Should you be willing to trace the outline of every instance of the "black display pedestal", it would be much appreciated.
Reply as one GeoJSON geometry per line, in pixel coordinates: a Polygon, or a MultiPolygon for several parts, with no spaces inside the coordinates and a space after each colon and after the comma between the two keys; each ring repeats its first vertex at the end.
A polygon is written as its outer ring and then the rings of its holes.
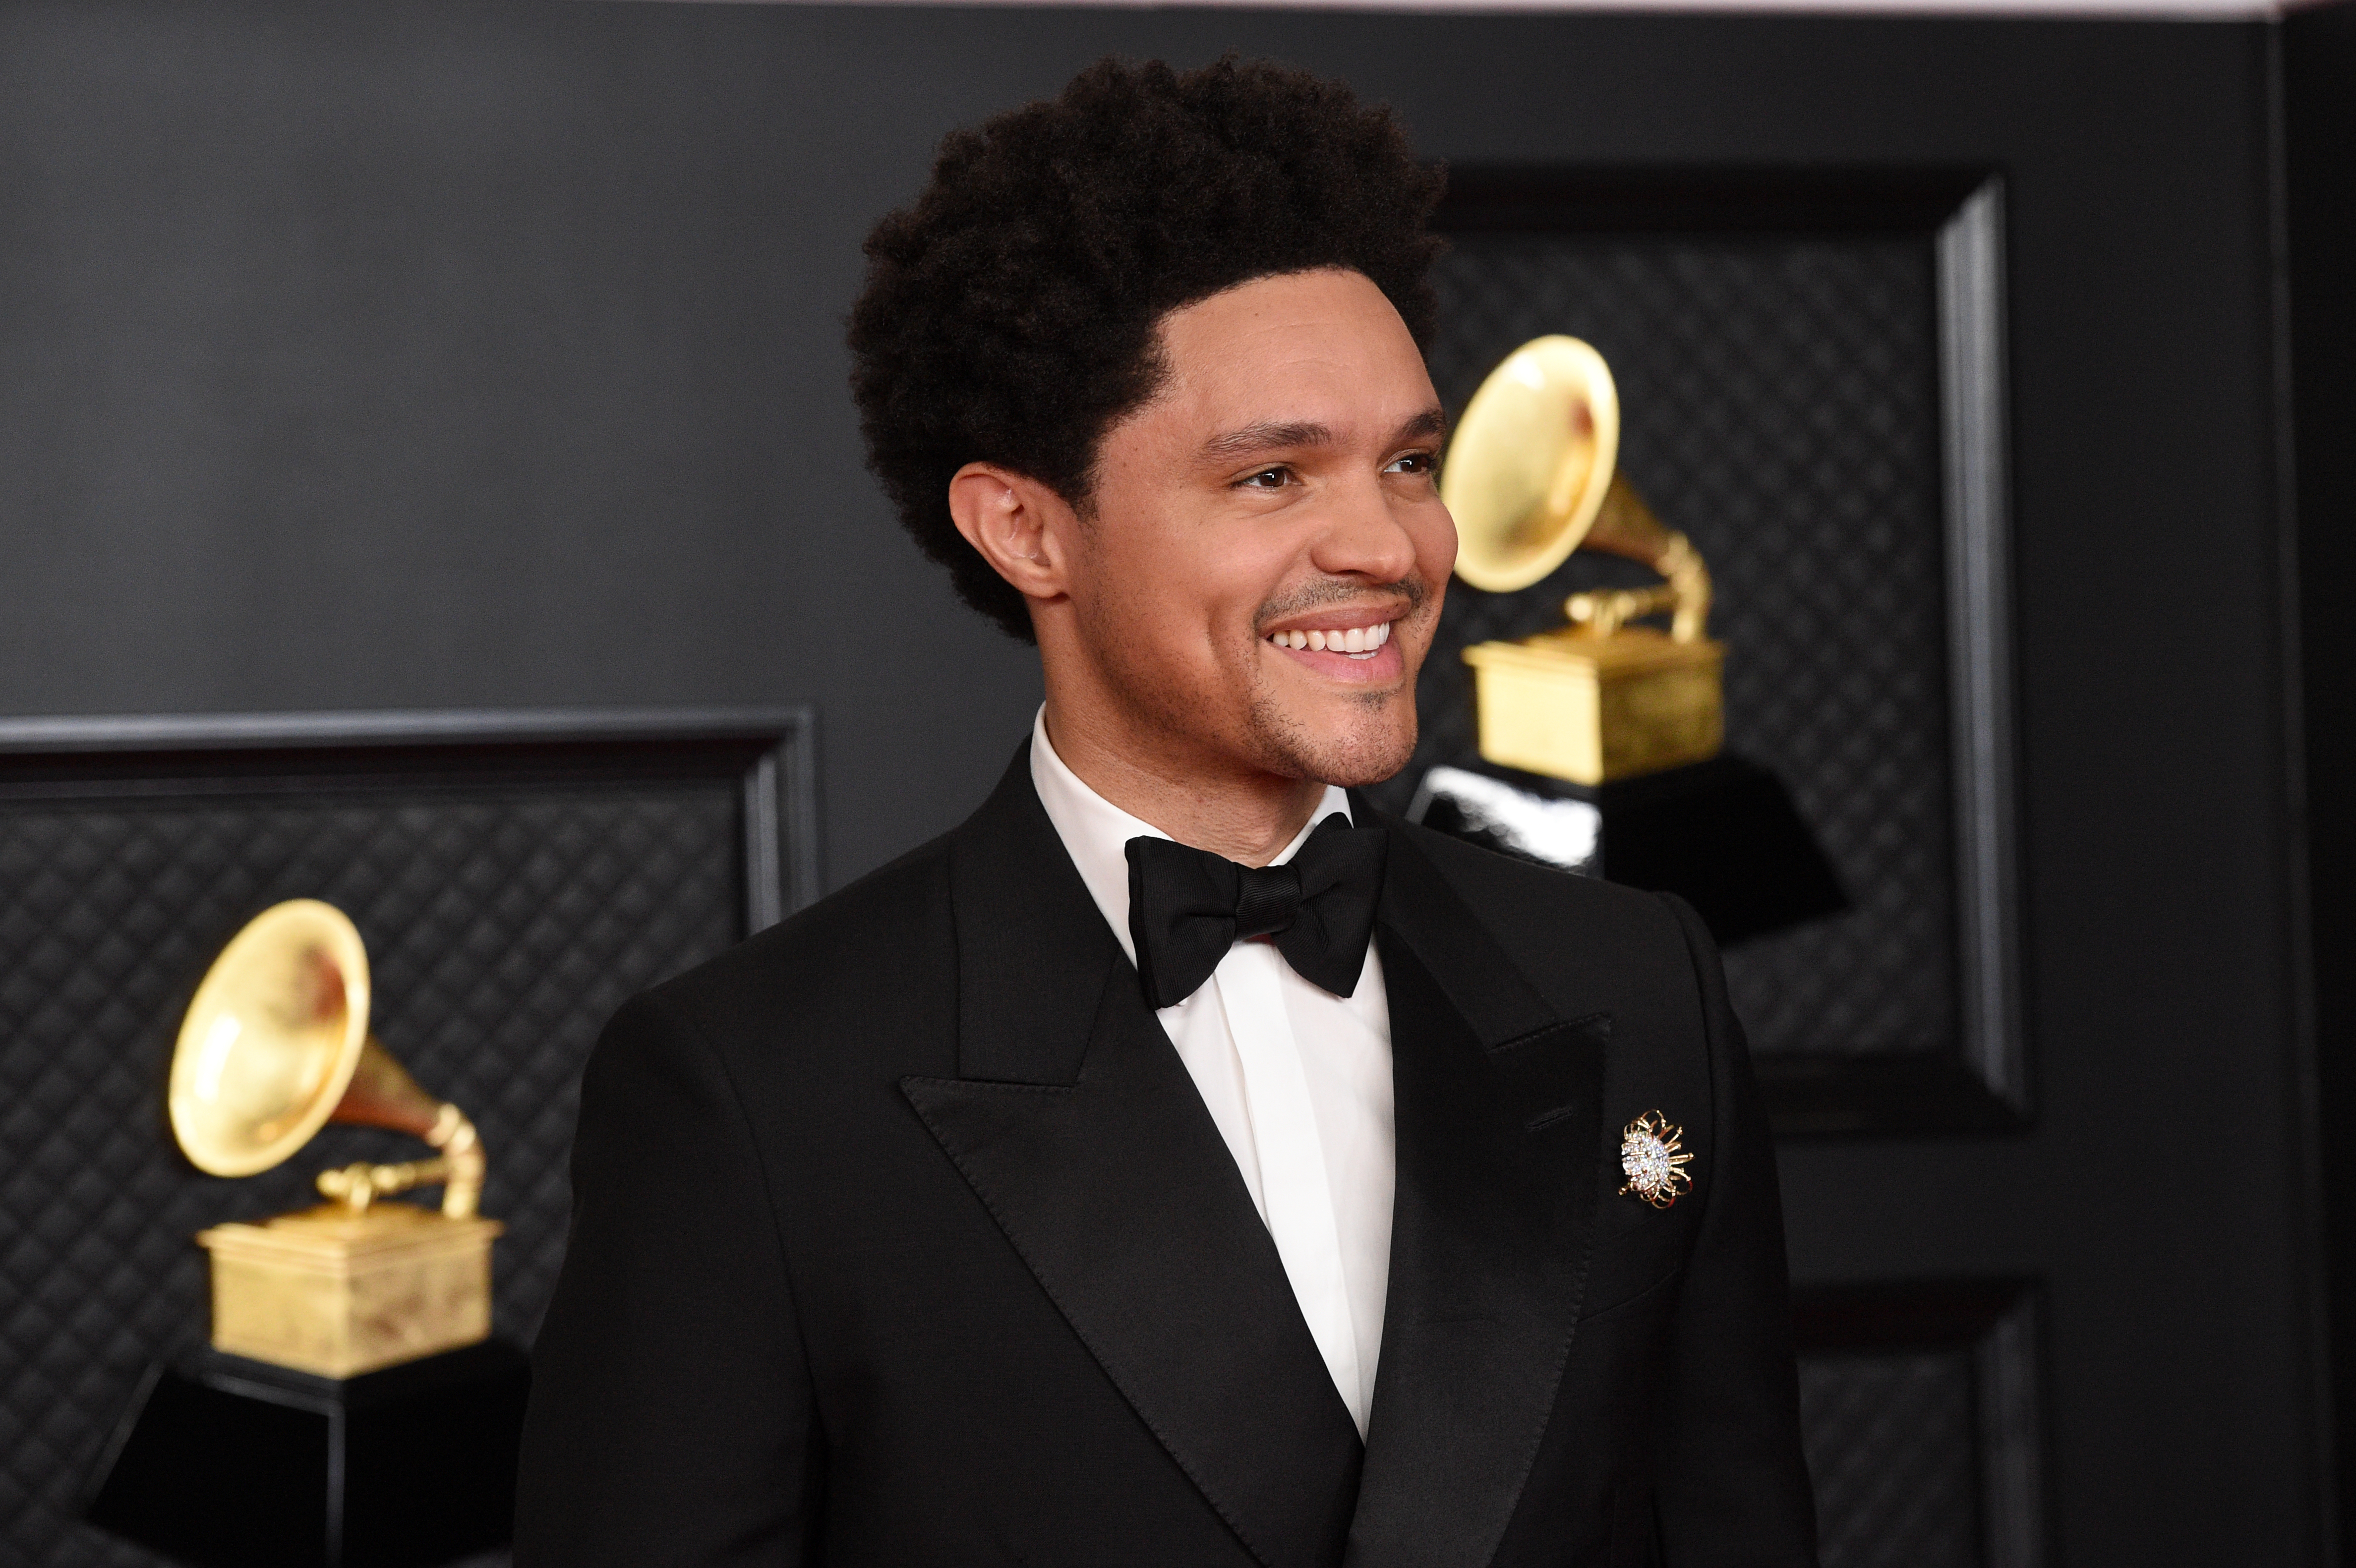
{"type": "Polygon", "coordinates": [[[517,1454],[529,1383],[529,1360],[516,1346],[495,1340],[340,1381],[211,1351],[148,1373],[97,1468],[84,1517],[95,1525],[198,1568],[423,1568],[503,1545],[510,1537],[517,1454]]]}
{"type": "Polygon", "coordinates": [[[1736,756],[1723,755],[1709,761],[1599,786],[1584,786],[1480,762],[1434,769],[1425,778],[1408,815],[1423,825],[1502,852],[1639,888],[1673,892],[1689,901],[1722,945],[1840,912],[1849,905],[1835,870],[1779,778],[1762,766],[1736,756]]]}

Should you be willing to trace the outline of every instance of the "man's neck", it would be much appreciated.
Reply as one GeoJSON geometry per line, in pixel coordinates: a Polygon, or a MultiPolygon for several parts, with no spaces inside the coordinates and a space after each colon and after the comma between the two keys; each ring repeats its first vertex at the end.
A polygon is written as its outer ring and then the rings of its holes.
{"type": "Polygon", "coordinates": [[[1045,717],[1050,742],[1066,767],[1104,799],[1181,842],[1250,866],[1264,866],[1298,836],[1323,797],[1326,786],[1317,781],[1290,779],[1253,770],[1226,769],[1211,773],[1180,760],[1161,758],[1081,716],[1060,711],[1051,697],[1045,717]]]}

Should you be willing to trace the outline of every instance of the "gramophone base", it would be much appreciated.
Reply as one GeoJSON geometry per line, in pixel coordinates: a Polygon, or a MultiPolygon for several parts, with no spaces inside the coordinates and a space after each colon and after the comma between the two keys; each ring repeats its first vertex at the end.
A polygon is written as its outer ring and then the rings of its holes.
{"type": "Polygon", "coordinates": [[[209,1351],[174,1367],[152,1367],[98,1467],[84,1517],[101,1528],[198,1568],[423,1568],[505,1545],[510,1535],[515,1467],[529,1381],[529,1361],[513,1345],[494,1341],[340,1381],[209,1351]]]}
{"type": "Polygon", "coordinates": [[[255,1224],[230,1223],[209,1228],[197,1237],[211,1254],[212,1340],[215,1349],[328,1378],[355,1378],[392,1365],[479,1342],[490,1333],[491,1246],[503,1226],[482,1217],[454,1219],[405,1203],[380,1201],[360,1214],[333,1203],[255,1224]]]}
{"type": "Polygon", "coordinates": [[[1434,768],[1427,775],[1408,815],[1424,826],[1508,855],[1644,889],[1673,892],[1688,901],[1722,945],[1843,912],[1849,904],[1834,869],[1780,779],[1767,769],[1740,757],[1722,755],[1708,761],[1593,788],[1490,764],[1434,768]]]}
{"type": "Polygon", "coordinates": [[[1515,641],[1483,643],[1465,649],[1462,657],[1473,667],[1480,751],[1492,763],[1587,785],[1602,785],[1710,759],[1718,753],[1723,740],[1722,669],[1725,645],[1707,639],[1678,642],[1647,626],[1628,626],[1604,637],[1565,627],[1515,641]]]}

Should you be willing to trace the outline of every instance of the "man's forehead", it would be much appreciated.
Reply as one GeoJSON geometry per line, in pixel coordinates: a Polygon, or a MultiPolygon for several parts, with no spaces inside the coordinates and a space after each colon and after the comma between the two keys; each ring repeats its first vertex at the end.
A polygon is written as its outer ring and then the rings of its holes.
{"type": "Polygon", "coordinates": [[[1167,400],[1197,423],[1214,426],[1218,436],[1256,429],[1267,434],[1289,426],[1299,443],[1367,432],[1370,425],[1385,435],[1434,402],[1419,350],[1387,298],[1359,273],[1323,272],[1256,281],[1165,316],[1160,334],[1167,400]]]}

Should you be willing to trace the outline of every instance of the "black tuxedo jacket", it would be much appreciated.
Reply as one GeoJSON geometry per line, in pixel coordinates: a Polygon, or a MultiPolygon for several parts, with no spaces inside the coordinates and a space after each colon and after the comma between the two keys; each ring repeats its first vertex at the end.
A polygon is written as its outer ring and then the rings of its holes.
{"type": "Polygon", "coordinates": [[[1397,1193],[1385,1334],[1366,1441],[1337,1394],[1232,1157],[1043,809],[1021,753],[990,801],[959,829],[621,1009],[588,1064],[574,1157],[571,1251],[538,1343],[517,1521],[519,1568],[687,1564],[1066,1565],[1070,1568],[1475,1568],[1475,1564],[1794,1568],[1814,1564],[1812,1501],[1799,1448],[1783,1245],[1771,1148],[1713,947],[1690,912],[1669,900],[1529,867],[1355,808],[1391,833],[1376,933],[1391,1010],[1397,1108],[1397,1193]],[[1621,1193],[1620,1129],[1655,1109],[1683,1126],[1696,1190],[1665,1211],[1621,1193]]]}

